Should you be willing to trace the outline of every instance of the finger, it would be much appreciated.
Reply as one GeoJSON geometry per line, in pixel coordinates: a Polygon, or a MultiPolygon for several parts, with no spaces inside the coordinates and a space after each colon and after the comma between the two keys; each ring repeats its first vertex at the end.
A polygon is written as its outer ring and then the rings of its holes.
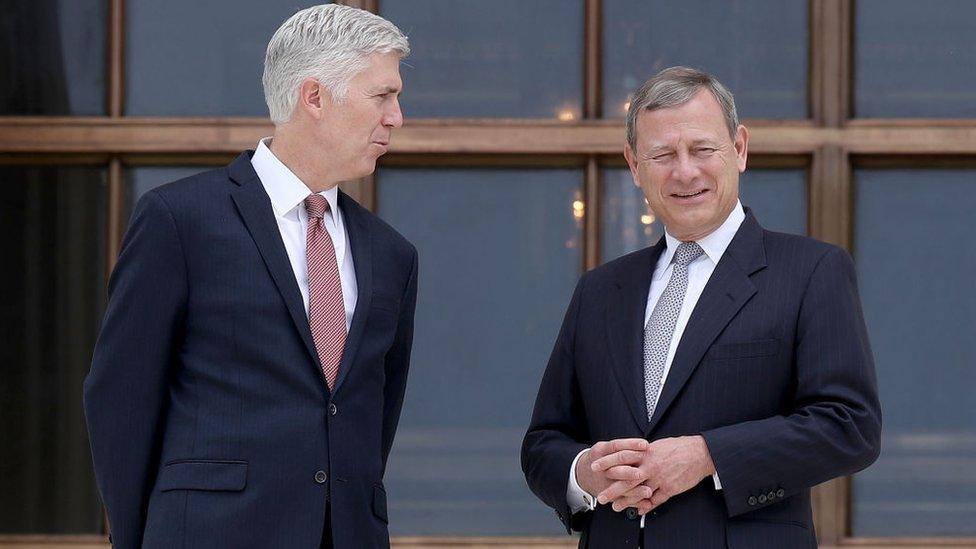
{"type": "Polygon", "coordinates": [[[597,496],[599,503],[606,504],[615,500],[639,484],[637,481],[615,481],[597,496]]]}
{"type": "Polygon", "coordinates": [[[606,453],[618,452],[626,450],[641,451],[646,450],[649,444],[647,440],[640,438],[630,438],[626,439],[614,439],[609,442],[609,451],[606,453]]]}
{"type": "Polygon", "coordinates": [[[652,496],[652,489],[646,486],[639,485],[624,494],[619,498],[613,501],[612,507],[616,511],[622,511],[629,507],[639,508],[639,503],[644,502],[643,506],[646,507],[650,505],[647,500],[652,496]]]}
{"type": "Polygon", "coordinates": [[[588,454],[590,459],[593,460],[599,459],[608,454],[611,453],[611,441],[599,441],[591,446],[588,454]]]}
{"type": "Polygon", "coordinates": [[[643,516],[649,513],[653,508],[653,507],[649,500],[646,499],[636,503],[634,506],[637,510],[639,516],[643,516]]]}
{"type": "Polygon", "coordinates": [[[657,507],[661,505],[665,502],[671,497],[671,493],[667,490],[663,488],[655,490],[649,501],[652,509],[657,507]]]}
{"type": "Polygon", "coordinates": [[[640,468],[627,465],[621,465],[609,468],[604,473],[607,479],[614,480],[625,480],[638,481],[642,482],[647,479],[647,474],[640,468]]]}
{"type": "Polygon", "coordinates": [[[643,458],[643,452],[631,450],[622,450],[607,455],[595,460],[590,464],[593,471],[600,471],[608,469],[615,466],[626,465],[636,465],[642,462],[643,458]]]}
{"type": "Polygon", "coordinates": [[[636,507],[638,502],[642,500],[634,498],[628,498],[624,497],[614,501],[611,506],[614,511],[619,512],[623,511],[630,507],[636,507]]]}

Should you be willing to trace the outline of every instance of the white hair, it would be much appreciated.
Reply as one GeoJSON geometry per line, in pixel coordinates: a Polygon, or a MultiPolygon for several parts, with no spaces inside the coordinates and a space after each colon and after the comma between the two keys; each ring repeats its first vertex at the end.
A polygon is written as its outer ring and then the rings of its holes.
{"type": "Polygon", "coordinates": [[[735,142],[739,121],[733,95],[716,77],[699,70],[681,66],[665,68],[649,79],[635,92],[630,104],[626,120],[627,142],[632,150],[636,150],[637,130],[637,117],[640,112],[674,107],[689,102],[701,89],[707,89],[717,101],[723,113],[728,132],[732,141],[735,142]]]}
{"type": "Polygon", "coordinates": [[[363,10],[335,4],[312,6],[297,12],[280,26],[268,43],[262,81],[271,119],[276,125],[287,122],[291,117],[297,103],[299,86],[306,78],[314,78],[328,89],[335,103],[342,103],[347,93],[350,80],[368,66],[368,58],[373,54],[397,53],[401,59],[410,54],[408,39],[397,27],[384,18],[363,10]]]}

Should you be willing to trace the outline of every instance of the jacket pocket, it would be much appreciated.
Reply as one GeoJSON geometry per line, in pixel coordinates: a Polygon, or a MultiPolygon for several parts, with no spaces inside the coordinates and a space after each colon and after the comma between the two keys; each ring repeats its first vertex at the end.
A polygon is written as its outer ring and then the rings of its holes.
{"type": "Polygon", "coordinates": [[[156,486],[160,491],[181,490],[226,491],[242,491],[246,485],[248,462],[236,460],[175,460],[164,465],[157,479],[156,486]]]}
{"type": "Polygon", "coordinates": [[[746,342],[719,344],[712,347],[705,356],[709,359],[734,359],[759,357],[775,355],[779,348],[779,340],[775,339],[766,339],[746,342]]]}
{"type": "Polygon", "coordinates": [[[385,491],[383,487],[379,485],[374,485],[373,489],[372,508],[374,515],[383,522],[388,524],[387,500],[385,491]]]}

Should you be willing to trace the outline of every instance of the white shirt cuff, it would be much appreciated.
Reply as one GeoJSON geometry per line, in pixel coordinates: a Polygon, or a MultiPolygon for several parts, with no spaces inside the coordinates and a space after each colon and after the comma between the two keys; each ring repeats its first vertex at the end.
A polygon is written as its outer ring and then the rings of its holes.
{"type": "Polygon", "coordinates": [[[715,490],[722,490],[722,485],[719,477],[717,471],[716,472],[712,474],[712,476],[713,482],[715,486],[715,490]]]}
{"type": "Polygon", "coordinates": [[[575,471],[579,458],[589,449],[585,449],[578,454],[572,463],[569,473],[566,499],[572,513],[575,513],[586,510],[591,511],[595,509],[596,505],[596,498],[582,489],[576,478],[575,471]]]}

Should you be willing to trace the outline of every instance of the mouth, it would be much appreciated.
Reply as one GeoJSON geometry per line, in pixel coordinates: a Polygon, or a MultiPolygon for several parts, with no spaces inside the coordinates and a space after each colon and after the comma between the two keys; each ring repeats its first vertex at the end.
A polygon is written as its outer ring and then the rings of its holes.
{"type": "Polygon", "coordinates": [[[679,200],[691,200],[703,196],[710,191],[707,189],[701,189],[696,191],[680,192],[672,193],[670,196],[679,200]]]}

